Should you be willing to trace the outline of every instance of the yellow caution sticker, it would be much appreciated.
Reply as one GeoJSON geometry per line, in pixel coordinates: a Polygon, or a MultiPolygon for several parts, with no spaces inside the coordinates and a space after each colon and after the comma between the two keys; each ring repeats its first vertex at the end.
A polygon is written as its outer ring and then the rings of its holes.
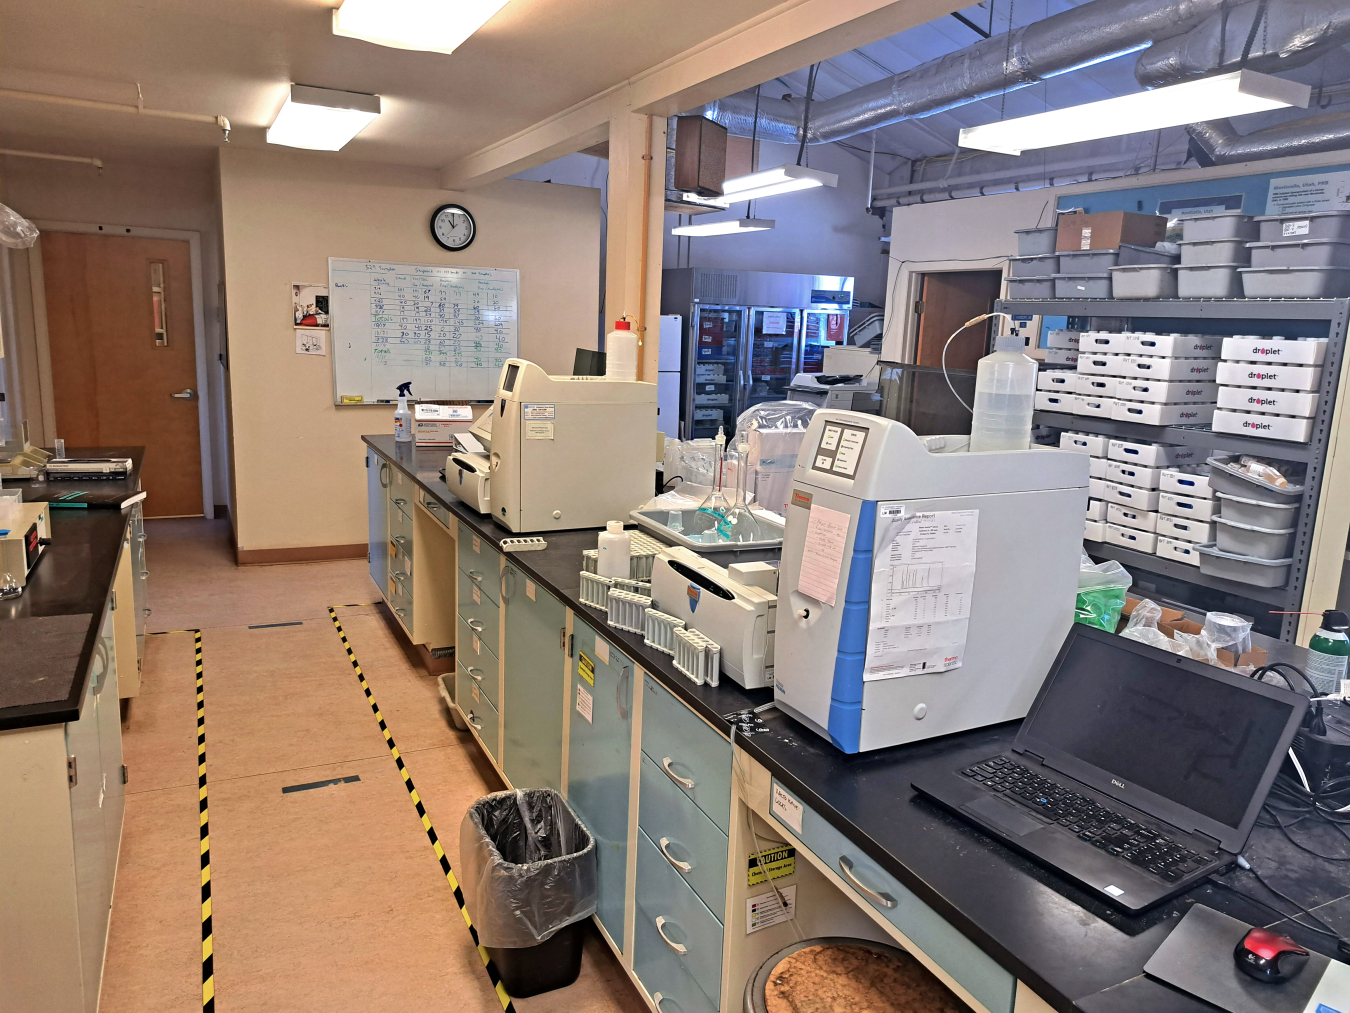
{"type": "Polygon", "coordinates": [[[578,670],[581,678],[593,687],[595,684],[595,664],[593,660],[583,652],[579,652],[579,659],[578,670]]]}
{"type": "Polygon", "coordinates": [[[748,886],[754,886],[766,882],[765,872],[770,880],[794,875],[796,860],[794,847],[784,847],[774,850],[761,851],[757,856],[753,853],[749,856],[748,867],[748,886]]]}

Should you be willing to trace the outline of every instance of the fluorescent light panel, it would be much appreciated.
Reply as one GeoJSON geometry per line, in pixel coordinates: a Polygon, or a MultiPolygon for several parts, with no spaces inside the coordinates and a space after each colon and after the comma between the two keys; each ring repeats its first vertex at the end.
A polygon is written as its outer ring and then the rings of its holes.
{"type": "Polygon", "coordinates": [[[723,201],[731,203],[756,199],[822,186],[837,187],[839,175],[796,165],[786,164],[775,168],[765,169],[723,181],[723,201]]]}
{"type": "Polygon", "coordinates": [[[775,220],[767,220],[738,218],[730,220],[681,226],[672,229],[670,234],[680,236],[711,236],[754,232],[774,229],[775,220]]]}
{"type": "Polygon", "coordinates": [[[509,0],[345,0],[333,13],[333,34],[392,48],[450,54],[476,32],[506,4],[509,0]]]}
{"type": "Polygon", "coordinates": [[[1307,108],[1311,92],[1308,86],[1248,70],[1235,72],[1005,121],[961,129],[959,146],[1019,156],[1023,151],[1152,130],[1287,107],[1307,108]]]}
{"type": "Polygon", "coordinates": [[[292,84],[288,97],[266,133],[267,143],[317,150],[340,150],[381,113],[380,96],[292,84]]]}

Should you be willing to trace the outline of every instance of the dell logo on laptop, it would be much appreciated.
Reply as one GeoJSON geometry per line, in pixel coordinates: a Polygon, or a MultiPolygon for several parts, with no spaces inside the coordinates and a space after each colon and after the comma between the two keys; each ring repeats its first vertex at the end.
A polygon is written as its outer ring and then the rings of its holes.
{"type": "Polygon", "coordinates": [[[1125,788],[1127,786],[1122,782],[1111,777],[1111,783],[1116,786],[1121,788],[1125,788]]]}

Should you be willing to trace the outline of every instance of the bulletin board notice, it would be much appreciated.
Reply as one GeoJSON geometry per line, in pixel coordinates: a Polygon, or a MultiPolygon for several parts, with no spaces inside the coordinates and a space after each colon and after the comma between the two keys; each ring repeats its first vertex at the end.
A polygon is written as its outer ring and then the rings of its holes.
{"type": "Polygon", "coordinates": [[[502,366],[519,352],[519,270],[457,267],[329,258],[331,333],[335,405],[386,403],[396,399],[398,385],[410,381],[415,399],[490,401],[495,394],[502,366]]]}

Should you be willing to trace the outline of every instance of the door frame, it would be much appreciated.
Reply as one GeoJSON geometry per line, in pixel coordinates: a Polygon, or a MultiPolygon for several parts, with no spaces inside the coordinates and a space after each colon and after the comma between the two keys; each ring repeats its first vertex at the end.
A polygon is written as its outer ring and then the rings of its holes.
{"type": "MultiPolygon", "coordinates": [[[[200,232],[194,231],[105,224],[34,220],[40,232],[59,232],[186,241],[189,245],[193,311],[193,320],[203,511],[205,519],[214,519],[214,492],[207,338],[205,325],[203,279],[200,232]]],[[[42,384],[39,394],[44,418],[55,418],[54,392],[50,379],[50,351],[39,237],[30,254],[30,272],[33,279],[37,344],[39,360],[48,364],[48,382],[42,384]],[[36,312],[39,290],[43,293],[41,312],[36,312]]]]}
{"type": "MultiPolygon", "coordinates": [[[[922,295],[923,276],[929,273],[943,273],[1002,270],[1004,275],[999,298],[1006,298],[1008,270],[1008,255],[999,255],[990,257],[964,260],[900,261],[896,269],[897,275],[891,287],[891,296],[898,297],[903,289],[904,301],[899,303],[895,298],[888,299],[888,315],[897,305],[903,308],[900,347],[894,361],[910,364],[916,362],[919,324],[918,315],[914,313],[914,306],[922,295]]],[[[883,348],[882,357],[886,358],[887,349],[883,348]]],[[[883,331],[883,346],[886,339],[883,331]]]]}

